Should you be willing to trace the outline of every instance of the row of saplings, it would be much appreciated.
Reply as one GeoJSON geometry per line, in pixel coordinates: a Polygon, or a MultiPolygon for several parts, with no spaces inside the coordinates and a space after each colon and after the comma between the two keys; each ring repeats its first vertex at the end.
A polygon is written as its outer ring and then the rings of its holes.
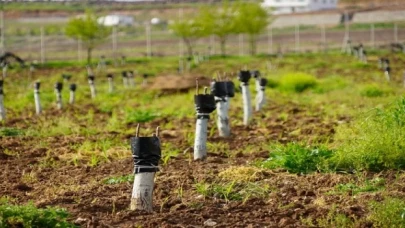
{"type": "MultiPolygon", "coordinates": [[[[63,85],[67,83],[71,79],[71,75],[67,74],[62,74],[63,82],[65,83],[59,82],[55,83],[54,87],[56,96],[56,105],[58,109],[62,109],[63,105],[62,98],[62,93],[63,85]]],[[[36,113],[38,115],[42,113],[42,109],[40,95],[40,88],[41,84],[38,80],[34,84],[34,97],[36,113]]],[[[126,88],[133,87],[135,86],[134,71],[123,71],[122,74],[123,82],[123,86],[126,88]]],[[[6,121],[6,110],[4,104],[4,89],[3,91],[4,80],[0,80],[0,121],[6,121]]],[[[88,81],[92,98],[96,98],[97,93],[95,83],[95,77],[90,67],[87,67],[88,75],[88,81]]],[[[69,104],[73,105],[75,102],[77,85],[73,83],[69,85],[70,94],[69,99],[69,104]]],[[[107,74],[107,77],[109,85],[109,93],[114,92],[113,74],[107,74]]],[[[145,85],[147,81],[148,74],[143,74],[143,80],[142,84],[145,85]]]]}
{"type": "MultiPolygon", "coordinates": [[[[206,145],[207,139],[207,125],[210,114],[217,109],[217,124],[220,136],[228,138],[231,134],[229,116],[228,116],[231,98],[235,96],[235,87],[232,81],[219,78],[211,82],[211,93],[208,93],[208,88],[205,86],[203,95],[199,93],[198,80],[194,101],[195,107],[197,114],[195,139],[194,144],[194,161],[207,159],[207,149],[206,145]]],[[[139,137],[139,124],[136,131],[136,136],[131,138],[131,147],[134,164],[134,170],[135,176],[130,207],[131,210],[141,210],[151,212],[153,208],[152,198],[153,194],[155,172],[159,170],[158,166],[161,155],[161,150],[159,136],[159,128],[157,128],[155,133],[150,137],[139,137]]],[[[240,71],[238,77],[241,84],[241,89],[243,98],[244,114],[243,120],[244,125],[248,125],[252,116],[252,110],[250,93],[248,85],[249,81],[252,76],[255,78],[257,95],[256,96],[256,110],[260,111],[265,102],[265,88],[267,83],[266,79],[261,77],[259,71],[240,71]]]]}

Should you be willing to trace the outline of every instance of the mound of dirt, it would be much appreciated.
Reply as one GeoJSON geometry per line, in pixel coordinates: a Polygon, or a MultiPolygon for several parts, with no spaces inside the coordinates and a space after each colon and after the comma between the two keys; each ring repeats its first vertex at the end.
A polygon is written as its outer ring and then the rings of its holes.
{"type": "Polygon", "coordinates": [[[201,88],[201,92],[204,86],[209,86],[210,84],[211,79],[207,77],[203,76],[189,75],[168,75],[164,76],[159,76],[155,78],[154,79],[150,88],[154,90],[158,90],[164,92],[186,92],[190,90],[191,89],[195,89],[196,87],[196,79],[198,79],[199,83],[199,87],[201,88]]]}

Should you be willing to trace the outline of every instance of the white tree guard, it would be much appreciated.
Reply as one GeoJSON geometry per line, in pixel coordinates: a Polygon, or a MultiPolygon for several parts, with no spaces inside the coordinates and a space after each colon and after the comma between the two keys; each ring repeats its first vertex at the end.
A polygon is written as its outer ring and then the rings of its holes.
{"type": "Polygon", "coordinates": [[[109,77],[108,79],[109,87],[109,93],[112,93],[114,91],[113,80],[113,79],[109,77]]]}
{"type": "Polygon", "coordinates": [[[261,86],[260,87],[260,88],[257,93],[256,98],[256,111],[260,111],[263,106],[264,105],[266,100],[265,97],[265,88],[261,86]]]}
{"type": "Polygon", "coordinates": [[[384,72],[386,80],[389,81],[391,80],[391,77],[389,72],[387,71],[384,72]]]}
{"type": "Polygon", "coordinates": [[[2,69],[3,78],[6,78],[7,76],[8,65],[5,65],[2,69]]]}
{"type": "Polygon", "coordinates": [[[91,96],[91,98],[94,98],[92,99],[96,98],[96,89],[94,83],[95,82],[89,82],[90,86],[91,96]]]}
{"type": "Polygon", "coordinates": [[[42,110],[40,99],[39,94],[39,90],[35,89],[34,92],[34,97],[35,103],[36,113],[37,115],[41,114],[42,110]]]}
{"type": "Polygon", "coordinates": [[[62,97],[61,92],[57,91],[56,92],[56,97],[57,107],[58,109],[62,109],[63,105],[62,104],[62,97]]]}
{"type": "Polygon", "coordinates": [[[128,88],[128,78],[127,77],[123,77],[123,84],[124,88],[128,88]]]}
{"type": "Polygon", "coordinates": [[[70,103],[71,105],[74,104],[75,100],[75,92],[74,91],[70,91],[69,105],[70,103]]]}
{"type": "Polygon", "coordinates": [[[0,121],[5,121],[6,119],[6,111],[4,105],[4,98],[3,94],[0,94],[0,121]]]}
{"type": "Polygon", "coordinates": [[[216,102],[217,118],[217,126],[219,131],[219,135],[222,137],[229,137],[231,133],[230,130],[229,122],[228,109],[228,103],[226,99],[225,101],[220,98],[216,98],[216,100],[220,100],[216,102]]]}
{"type": "Polygon", "coordinates": [[[132,210],[140,210],[150,212],[154,211],[153,210],[153,204],[152,200],[153,200],[154,178],[155,173],[153,172],[147,172],[145,173],[141,173],[135,174],[135,176],[132,194],[130,208],[132,210]]]}
{"type": "Polygon", "coordinates": [[[243,122],[245,126],[248,126],[251,119],[252,113],[251,101],[249,87],[248,89],[248,85],[243,85],[241,86],[242,90],[243,106],[244,113],[243,122]]]}
{"type": "Polygon", "coordinates": [[[207,150],[206,146],[207,136],[207,127],[208,119],[202,119],[198,118],[196,124],[196,131],[194,147],[194,160],[202,160],[206,158],[207,156],[207,150]]]}

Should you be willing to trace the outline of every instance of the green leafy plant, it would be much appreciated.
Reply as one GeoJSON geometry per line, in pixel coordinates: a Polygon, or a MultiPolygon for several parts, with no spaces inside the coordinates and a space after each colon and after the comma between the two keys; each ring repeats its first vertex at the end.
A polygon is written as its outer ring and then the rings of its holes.
{"type": "Polygon", "coordinates": [[[22,130],[14,128],[0,128],[0,136],[17,136],[22,135],[25,133],[22,130]]]}
{"type": "Polygon", "coordinates": [[[134,174],[130,174],[128,175],[112,177],[107,178],[102,181],[104,184],[108,184],[112,185],[113,184],[117,184],[129,182],[133,182],[135,177],[134,174]]]}
{"type": "Polygon", "coordinates": [[[313,88],[317,85],[317,81],[315,77],[311,75],[305,73],[301,73],[299,72],[297,73],[289,73],[282,76],[280,80],[280,88],[283,90],[287,91],[291,91],[299,93],[311,88],[313,88]]]}
{"type": "Polygon", "coordinates": [[[305,174],[317,171],[323,171],[327,169],[328,165],[327,163],[328,159],[332,157],[334,151],[321,147],[311,148],[306,146],[295,143],[290,143],[284,146],[278,145],[272,150],[268,159],[260,164],[261,167],[266,168],[272,169],[277,168],[284,168],[288,171],[294,173],[303,173],[305,174]]]}
{"type": "Polygon", "coordinates": [[[405,137],[405,98],[401,98],[396,102],[383,109],[376,109],[372,110],[365,115],[348,125],[342,126],[338,129],[335,137],[336,141],[340,145],[335,154],[332,160],[336,168],[346,170],[363,170],[380,171],[386,169],[401,169],[405,168],[405,141],[403,140],[405,137]]]}
{"type": "Polygon", "coordinates": [[[373,222],[374,227],[380,227],[387,228],[392,227],[405,228],[405,202],[403,199],[391,198],[387,198],[381,202],[371,202],[369,208],[371,212],[368,219],[373,222]]]}
{"type": "Polygon", "coordinates": [[[318,223],[318,227],[337,227],[348,228],[355,227],[355,222],[350,218],[344,214],[339,212],[336,207],[336,205],[333,205],[329,212],[326,216],[316,219],[317,223],[318,223]]]}
{"type": "Polygon", "coordinates": [[[31,227],[35,228],[48,227],[76,227],[67,221],[68,216],[69,214],[64,209],[49,207],[42,209],[37,208],[31,203],[24,205],[13,205],[6,202],[0,202],[0,227],[31,227]]]}
{"type": "Polygon", "coordinates": [[[139,110],[129,110],[128,112],[127,110],[125,121],[127,123],[143,123],[148,122],[155,119],[155,118],[159,116],[159,115],[150,110],[143,110],[145,111],[139,110]]]}
{"type": "Polygon", "coordinates": [[[361,184],[349,183],[343,184],[339,184],[335,186],[335,190],[330,193],[336,193],[349,193],[350,195],[354,195],[365,192],[375,192],[383,189],[384,187],[385,180],[381,178],[377,178],[370,180],[366,180],[365,182],[361,184]]]}
{"type": "Polygon", "coordinates": [[[369,84],[362,88],[360,93],[362,96],[369,97],[381,97],[387,95],[389,92],[389,90],[382,87],[376,84],[369,84]]]}

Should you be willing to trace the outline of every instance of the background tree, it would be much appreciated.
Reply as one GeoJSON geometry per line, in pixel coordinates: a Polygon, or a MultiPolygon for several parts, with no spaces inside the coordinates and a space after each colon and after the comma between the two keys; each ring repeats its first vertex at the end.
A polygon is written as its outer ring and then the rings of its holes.
{"type": "Polygon", "coordinates": [[[196,17],[190,17],[182,19],[179,19],[171,23],[169,27],[173,31],[175,35],[181,38],[186,45],[187,49],[187,53],[189,57],[193,55],[193,45],[196,40],[206,35],[206,33],[202,24],[201,21],[198,16],[194,16],[196,17]]]}
{"type": "Polygon", "coordinates": [[[87,11],[85,16],[81,18],[74,18],[70,19],[65,29],[65,34],[70,37],[74,39],[82,41],[87,49],[87,63],[91,63],[92,51],[95,47],[98,44],[104,40],[110,34],[111,30],[107,27],[103,25],[100,25],[97,21],[96,15],[91,12],[92,11],[87,11]]]}
{"type": "Polygon", "coordinates": [[[250,51],[251,55],[256,55],[256,45],[258,36],[266,29],[270,21],[267,11],[263,8],[262,8],[260,4],[255,2],[250,2],[248,3],[239,3],[236,5],[237,13],[237,18],[236,20],[238,32],[246,34],[249,36],[250,51]]]}
{"type": "Polygon", "coordinates": [[[205,32],[209,35],[213,35],[217,37],[220,43],[221,51],[221,55],[224,56],[226,55],[226,43],[229,35],[237,33],[237,13],[234,6],[233,8],[229,3],[230,2],[225,2],[221,8],[209,7],[202,10],[201,16],[201,20],[203,24],[205,32]]]}

